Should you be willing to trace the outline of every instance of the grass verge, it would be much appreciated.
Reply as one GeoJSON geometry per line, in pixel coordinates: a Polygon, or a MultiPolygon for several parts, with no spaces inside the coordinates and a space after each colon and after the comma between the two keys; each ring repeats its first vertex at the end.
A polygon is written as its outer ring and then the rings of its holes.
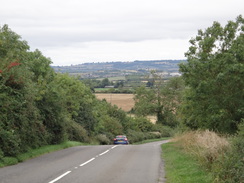
{"type": "Polygon", "coordinates": [[[41,147],[37,149],[32,149],[29,151],[25,153],[20,154],[16,157],[5,157],[0,160],[0,167],[2,167],[17,164],[17,163],[25,161],[25,160],[40,156],[41,155],[52,152],[67,148],[75,146],[84,145],[88,145],[83,143],[71,141],[68,141],[61,144],[55,145],[49,145],[41,147]]]}
{"type": "Polygon", "coordinates": [[[196,183],[212,183],[213,181],[212,175],[206,170],[202,167],[199,164],[193,157],[188,154],[185,153],[180,146],[178,146],[177,142],[171,142],[162,145],[162,149],[163,151],[162,155],[165,162],[166,179],[166,183],[196,183]]]}

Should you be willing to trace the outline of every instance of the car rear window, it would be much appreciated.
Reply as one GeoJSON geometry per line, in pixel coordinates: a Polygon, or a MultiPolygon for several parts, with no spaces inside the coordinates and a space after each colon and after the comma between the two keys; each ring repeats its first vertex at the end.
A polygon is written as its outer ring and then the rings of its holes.
{"type": "Polygon", "coordinates": [[[118,137],[115,139],[120,140],[125,140],[125,137],[122,137],[118,138],[118,137]]]}

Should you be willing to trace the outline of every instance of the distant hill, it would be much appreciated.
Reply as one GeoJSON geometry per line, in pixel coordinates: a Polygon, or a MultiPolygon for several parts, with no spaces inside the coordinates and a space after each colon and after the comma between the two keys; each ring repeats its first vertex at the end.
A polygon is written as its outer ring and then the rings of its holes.
{"type": "Polygon", "coordinates": [[[143,73],[148,72],[151,70],[155,70],[159,72],[172,73],[178,73],[179,68],[178,64],[182,62],[185,62],[185,60],[151,60],[143,61],[135,60],[137,61],[129,62],[122,62],[118,61],[114,62],[109,62],[89,63],[85,63],[76,65],[66,66],[52,66],[52,67],[56,72],[73,74],[77,74],[84,77],[84,78],[91,77],[89,78],[94,78],[101,77],[97,75],[99,74],[97,73],[107,73],[110,77],[112,72],[117,76],[119,72],[120,73],[119,75],[127,73],[128,74],[131,72],[143,73]]]}

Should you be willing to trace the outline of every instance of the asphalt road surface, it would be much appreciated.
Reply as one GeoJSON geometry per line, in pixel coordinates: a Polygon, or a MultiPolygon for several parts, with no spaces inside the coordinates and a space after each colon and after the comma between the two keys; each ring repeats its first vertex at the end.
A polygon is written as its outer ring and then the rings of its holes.
{"type": "Polygon", "coordinates": [[[161,141],[139,145],[121,145],[87,146],[82,146],[74,147],[51,153],[20,163],[16,165],[3,168],[0,168],[0,183],[163,183],[164,179],[163,162],[161,158],[161,149],[160,145],[168,141],[161,141]]]}

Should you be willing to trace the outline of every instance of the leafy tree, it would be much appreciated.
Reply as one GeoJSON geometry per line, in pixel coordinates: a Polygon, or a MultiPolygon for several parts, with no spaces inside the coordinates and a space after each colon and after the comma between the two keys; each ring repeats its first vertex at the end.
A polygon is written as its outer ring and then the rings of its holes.
{"type": "Polygon", "coordinates": [[[101,81],[100,80],[92,79],[81,79],[81,80],[86,86],[90,88],[92,92],[95,92],[95,89],[93,88],[100,88],[101,84],[101,81]]]}
{"type": "Polygon", "coordinates": [[[108,86],[112,83],[110,83],[108,78],[106,78],[102,80],[101,84],[101,88],[105,88],[103,87],[108,86]]]}
{"type": "Polygon", "coordinates": [[[124,81],[117,81],[114,86],[116,88],[122,88],[124,85],[124,81]]]}
{"type": "Polygon", "coordinates": [[[188,88],[185,94],[182,110],[183,120],[186,125],[192,128],[206,128],[221,132],[227,132],[232,133],[236,131],[237,127],[244,115],[244,93],[243,91],[244,85],[244,19],[240,16],[238,16],[235,21],[229,21],[223,28],[219,22],[214,22],[213,25],[205,30],[199,30],[197,36],[189,41],[191,45],[186,53],[187,63],[180,64],[180,70],[183,74],[184,80],[188,88]]]}
{"type": "Polygon", "coordinates": [[[42,99],[39,103],[41,105],[40,108],[42,110],[42,114],[45,115],[45,124],[48,128],[49,132],[51,133],[53,138],[52,143],[58,143],[64,139],[67,132],[68,137],[70,132],[73,138],[71,139],[78,139],[78,137],[76,138],[72,134],[77,134],[80,129],[80,134],[84,134],[82,138],[86,139],[84,129],[81,128],[72,128],[77,125],[73,123],[77,123],[78,124],[87,130],[93,130],[93,123],[96,122],[94,118],[92,113],[92,109],[94,97],[89,89],[81,82],[77,79],[69,76],[65,74],[57,74],[49,85],[48,89],[42,99]]]}
{"type": "Polygon", "coordinates": [[[47,81],[51,81],[52,80],[54,76],[54,72],[50,65],[52,63],[50,59],[43,56],[41,52],[40,51],[36,49],[34,52],[29,52],[28,55],[28,62],[26,63],[30,70],[33,74],[33,78],[32,76],[33,81],[39,83],[45,80],[47,81]]]}
{"type": "Polygon", "coordinates": [[[8,62],[20,61],[21,62],[23,61],[29,49],[29,47],[26,41],[21,40],[21,36],[20,36],[11,30],[8,26],[9,25],[2,25],[4,26],[0,27],[0,51],[1,65],[6,64],[8,65],[8,62]]]}
{"type": "Polygon", "coordinates": [[[99,134],[106,134],[110,133],[113,135],[121,134],[123,132],[123,128],[119,118],[116,114],[117,112],[117,107],[113,106],[109,103],[108,104],[105,100],[99,101],[101,100],[96,100],[95,103],[96,104],[93,109],[94,113],[93,113],[95,118],[97,121],[97,122],[94,127],[94,132],[96,135],[99,134]],[[111,112],[112,111],[114,112],[111,112]]]}
{"type": "Polygon", "coordinates": [[[35,101],[37,97],[37,92],[36,85],[32,79],[33,73],[27,65],[29,61],[28,58],[29,53],[28,51],[29,47],[26,42],[21,40],[21,37],[9,29],[7,25],[4,25],[0,30],[0,102],[0,141],[0,147],[5,155],[11,156],[27,150],[29,148],[37,147],[46,143],[46,133],[45,128],[41,121],[39,110],[35,104],[35,101]]]}
{"type": "Polygon", "coordinates": [[[144,116],[151,115],[155,115],[156,113],[157,119],[157,123],[161,123],[165,125],[174,126],[176,125],[176,112],[178,107],[180,103],[180,99],[181,93],[184,87],[183,81],[180,77],[178,78],[173,78],[166,83],[155,73],[152,73],[153,79],[151,79],[151,82],[154,83],[151,88],[141,87],[140,87],[136,89],[135,98],[135,110],[136,114],[144,116]]]}

